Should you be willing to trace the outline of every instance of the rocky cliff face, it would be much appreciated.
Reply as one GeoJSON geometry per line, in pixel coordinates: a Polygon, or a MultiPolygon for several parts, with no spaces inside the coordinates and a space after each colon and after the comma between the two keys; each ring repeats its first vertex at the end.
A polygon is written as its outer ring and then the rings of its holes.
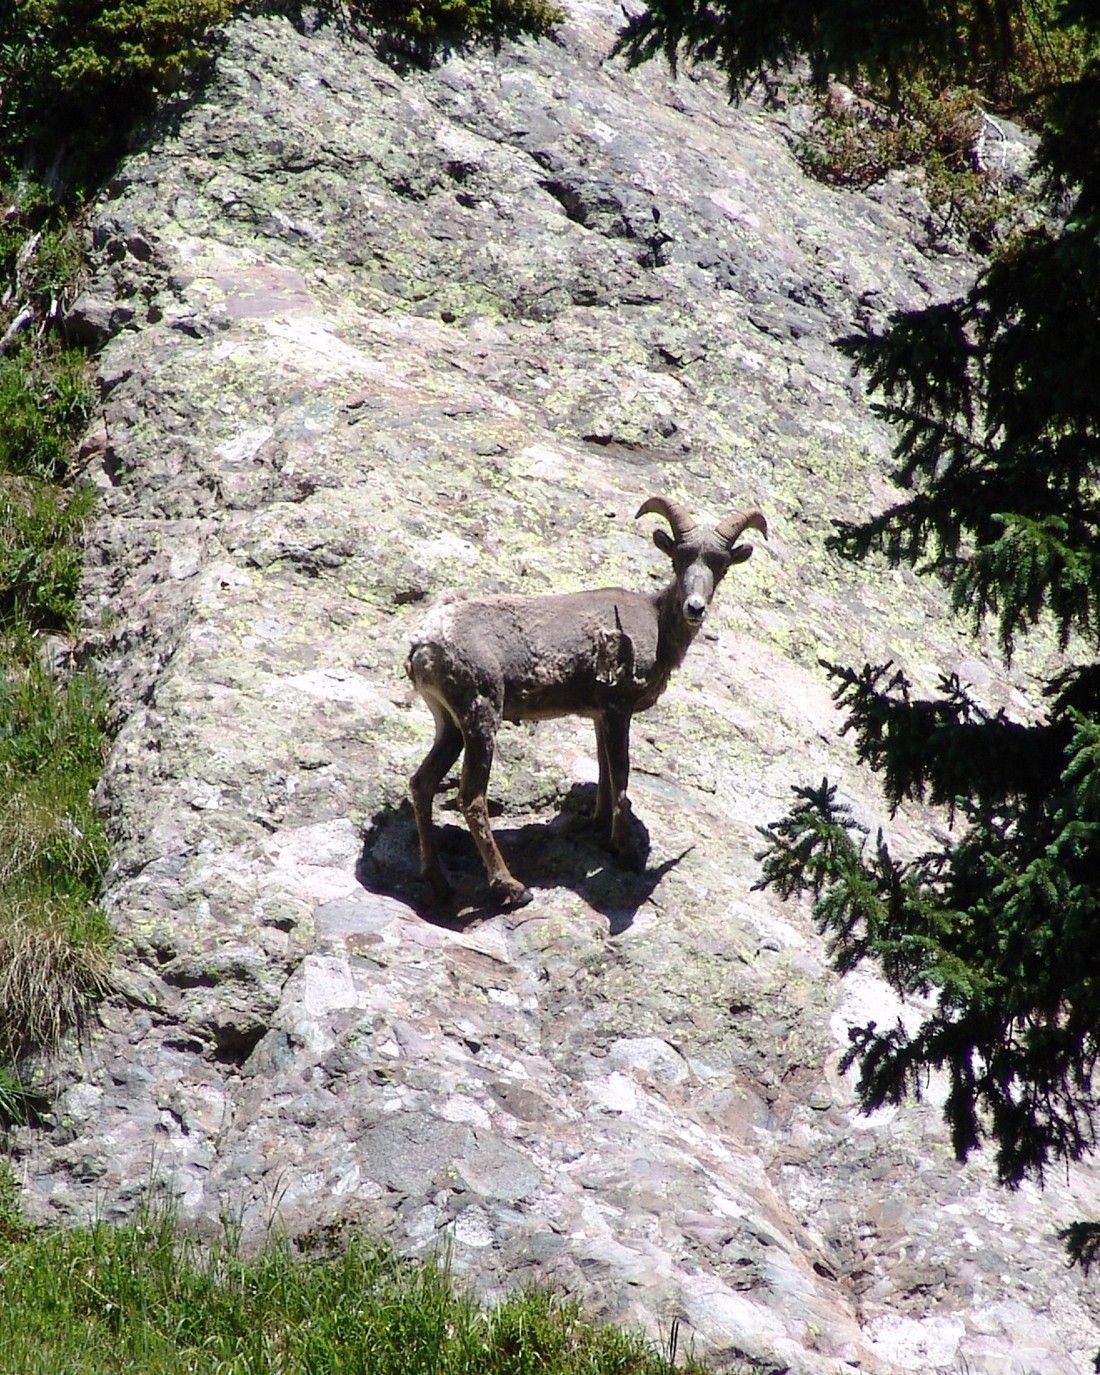
{"type": "MultiPolygon", "coordinates": [[[[995,1189],[987,1162],[953,1163],[930,1086],[927,1103],[864,1119],[837,1067],[850,1024],[900,1011],[869,973],[838,982],[805,911],[755,891],[757,826],[787,810],[790,783],[832,776],[871,826],[889,819],[839,730],[818,658],[899,660],[923,687],[955,669],[992,703],[1027,711],[1026,687],[953,630],[935,590],[897,572],[840,567],[822,548],[831,517],[862,515],[884,502],[887,441],[830,340],[892,310],[960,290],[973,265],[924,243],[919,196],[893,185],[863,197],[805,182],[789,151],[793,115],[727,105],[720,83],[609,62],[615,7],[577,0],[557,42],[507,47],[401,73],[327,27],[305,34],[279,16],[234,24],[205,94],[127,162],[94,211],[95,276],[73,322],[101,339],[102,418],[86,447],[104,499],[89,551],[86,637],[112,681],[119,731],[100,790],[115,845],[106,898],[120,938],[125,989],[62,1082],[56,1130],[20,1141],[30,1202],[41,1214],[123,1216],[154,1176],[197,1224],[230,1212],[252,1233],[279,1218],[291,1232],[347,1223],[381,1231],[412,1253],[443,1244],[486,1296],[535,1276],[579,1295],[598,1312],[662,1335],[677,1318],[699,1352],[766,1372],[1082,1372],[1100,1341],[1100,1307],[1089,1284],[1065,1268],[1056,1228],[1100,1209],[1094,1168],[1011,1194],[995,1189]],[[570,720],[502,731],[493,781],[499,839],[536,899],[511,915],[482,909],[482,874],[451,793],[439,813],[446,857],[464,893],[462,919],[441,923],[422,907],[406,784],[433,734],[401,671],[408,631],[425,604],[451,590],[539,592],[605,583],[649,587],[667,568],[632,515],[647,494],[670,493],[710,519],[751,504],[766,511],[773,537],[721,587],[710,621],[664,699],[635,725],[632,796],[652,840],[645,874],[618,870],[582,825],[596,771],[590,725],[570,720]]],[[[888,822],[895,845],[919,849],[928,823],[916,812],[888,822]]]]}

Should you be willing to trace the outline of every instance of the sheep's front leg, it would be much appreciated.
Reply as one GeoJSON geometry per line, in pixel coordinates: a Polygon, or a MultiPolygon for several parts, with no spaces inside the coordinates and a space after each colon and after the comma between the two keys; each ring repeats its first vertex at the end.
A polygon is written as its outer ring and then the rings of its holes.
{"type": "Polygon", "coordinates": [[[609,819],[608,841],[610,849],[632,868],[644,863],[644,854],[639,853],[632,827],[633,816],[628,794],[630,713],[608,711],[596,726],[600,753],[600,780],[597,798],[597,816],[607,826],[609,819]]]}
{"type": "Polygon", "coordinates": [[[610,845],[611,841],[614,806],[614,792],[607,743],[607,729],[603,715],[597,715],[594,719],[597,749],[598,769],[598,779],[596,801],[593,819],[596,828],[604,843],[610,845]]]}
{"type": "Polygon", "coordinates": [[[488,711],[479,711],[473,721],[468,724],[465,735],[465,755],[459,794],[460,805],[487,872],[490,888],[502,905],[512,907],[525,905],[533,896],[525,885],[511,875],[492,833],[487,806],[487,791],[493,756],[495,732],[500,722],[499,714],[491,718],[488,711]]]}

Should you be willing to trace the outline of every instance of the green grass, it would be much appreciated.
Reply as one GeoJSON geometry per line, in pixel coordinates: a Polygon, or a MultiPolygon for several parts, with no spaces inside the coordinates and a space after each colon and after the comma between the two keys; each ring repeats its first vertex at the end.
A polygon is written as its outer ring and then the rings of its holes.
{"type": "Polygon", "coordinates": [[[105,735],[105,703],[102,682],[87,669],[59,682],[32,654],[9,645],[0,660],[0,1057],[14,1061],[30,1049],[55,1046],[68,1026],[80,1026],[90,1005],[108,987],[109,935],[104,917],[96,904],[108,853],[102,825],[92,806],[92,792],[101,769],[105,735]]]}
{"type": "Polygon", "coordinates": [[[271,1243],[250,1259],[229,1241],[205,1249],[182,1233],[170,1217],[150,1213],[126,1226],[29,1233],[0,1228],[0,1375],[312,1375],[669,1375],[673,1369],[702,1373],[703,1367],[692,1361],[680,1366],[641,1336],[589,1322],[576,1305],[535,1289],[519,1292],[492,1309],[481,1308],[455,1284],[441,1263],[401,1261],[381,1246],[351,1237],[337,1255],[297,1255],[285,1244],[271,1243]]]}
{"type": "Polygon", "coordinates": [[[86,486],[68,490],[48,481],[0,476],[0,624],[11,630],[67,629],[71,625],[82,568],[82,535],[95,503],[94,489],[86,486]]]}
{"type": "Polygon", "coordinates": [[[0,228],[0,337],[17,318],[27,321],[0,352],[0,1123],[18,1119],[24,1100],[18,1061],[29,1051],[54,1048],[68,1028],[82,1024],[92,1003],[108,987],[109,935],[98,902],[107,855],[103,826],[90,801],[104,760],[106,712],[104,687],[91,670],[49,666],[75,629],[85,529],[94,512],[95,492],[74,469],[73,454],[95,405],[89,362],[83,351],[65,347],[52,333],[56,303],[79,281],[83,259],[71,214],[26,177],[0,188],[7,211],[0,228]]]}
{"type": "MultiPolygon", "coordinates": [[[[40,480],[64,481],[70,470],[73,438],[81,433],[92,412],[94,399],[87,360],[82,351],[64,348],[48,338],[40,342],[32,339],[0,361],[0,473],[40,480]]],[[[40,288],[37,283],[30,290],[36,295],[40,288]]]]}

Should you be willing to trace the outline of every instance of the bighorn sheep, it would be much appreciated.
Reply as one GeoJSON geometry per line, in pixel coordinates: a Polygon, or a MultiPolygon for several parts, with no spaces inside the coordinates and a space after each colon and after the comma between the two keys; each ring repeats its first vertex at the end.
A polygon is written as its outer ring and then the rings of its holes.
{"type": "Polygon", "coordinates": [[[649,497],[635,518],[654,512],[667,519],[674,537],[659,528],[652,533],[655,545],[672,559],[673,578],[653,594],[610,588],[538,597],[498,596],[441,605],[428,614],[412,644],[405,670],[432,712],[436,727],[435,744],[410,780],[423,874],[441,903],[453,894],[441,867],[432,822],[433,800],[443,778],[466,747],[458,799],[486,869],[492,893],[504,907],[529,902],[531,893],[509,871],[491,832],[486,796],[497,731],[503,719],[515,722],[573,715],[589,717],[595,724],[599,769],[595,816],[613,852],[622,854],[627,842],[630,808],[627,792],[631,716],[654,706],[696,636],[717,587],[729,567],[750,558],[752,545],[736,543],[746,528],[768,535],[764,516],[756,509],[723,519],[712,531],[699,527],[684,506],[662,497],[649,497]]]}

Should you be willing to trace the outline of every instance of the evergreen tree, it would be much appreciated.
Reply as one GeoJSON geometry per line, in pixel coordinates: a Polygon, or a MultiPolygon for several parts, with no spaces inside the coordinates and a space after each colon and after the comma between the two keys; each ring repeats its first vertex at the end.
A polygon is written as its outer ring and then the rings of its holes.
{"type": "MultiPolygon", "coordinates": [[[[862,760],[879,773],[889,802],[924,801],[944,808],[955,828],[955,842],[904,865],[857,826],[829,783],[796,789],[796,806],[766,831],[762,882],[785,896],[806,891],[839,971],[870,957],[900,993],[931,996],[934,1010],[916,1030],[870,1025],[853,1032],[848,1062],[859,1065],[859,1098],[868,1109],[916,1095],[933,1067],[948,1076],[946,1115],[959,1158],[986,1141],[995,1148],[999,1178],[1010,1185],[1096,1147],[1100,1042],[1100,402],[1100,4],[1095,0],[1005,0],[997,5],[916,0],[886,8],[870,0],[779,0],[656,0],[623,31],[620,48],[634,64],[654,55],[718,61],[737,96],[768,66],[806,56],[814,77],[870,81],[896,94],[913,78],[996,83],[1005,91],[1025,67],[1032,76],[1018,103],[1041,133],[1039,160],[1050,182],[1073,206],[1061,228],[1029,231],[999,253],[966,296],[925,310],[895,314],[884,334],[842,341],[881,399],[877,408],[894,428],[898,504],[862,524],[839,524],[829,542],[844,557],[860,560],[872,552],[943,579],[957,613],[996,626],[1006,660],[1018,638],[1042,621],[1054,627],[1065,655],[1065,669],[1047,684],[1044,719],[1028,724],[983,709],[955,677],[944,677],[938,698],[921,700],[894,665],[827,666],[862,760]],[[1022,56],[1050,47],[1076,59],[1057,81],[1022,56]]],[[[1083,1223],[1066,1235],[1077,1260],[1100,1260],[1100,1232],[1083,1223]]]]}

